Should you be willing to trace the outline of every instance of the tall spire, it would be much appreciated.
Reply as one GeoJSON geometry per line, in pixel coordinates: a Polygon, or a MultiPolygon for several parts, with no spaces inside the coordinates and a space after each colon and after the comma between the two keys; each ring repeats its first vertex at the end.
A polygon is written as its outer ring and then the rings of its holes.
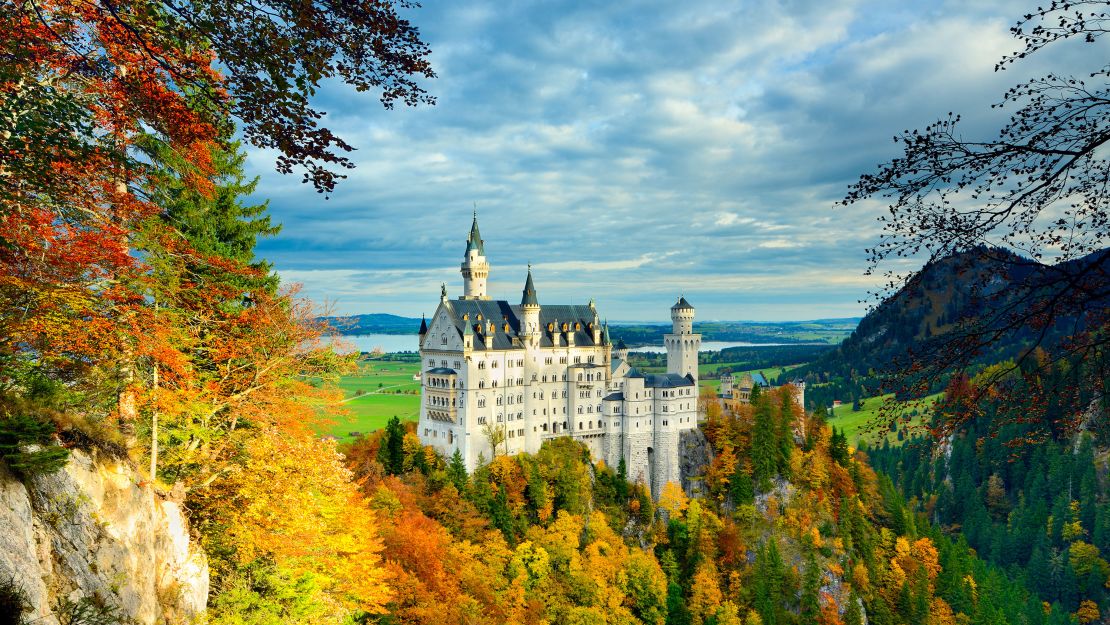
{"type": "Polygon", "coordinates": [[[476,208],[473,214],[473,220],[467,243],[466,251],[464,255],[468,255],[472,250],[477,251],[478,254],[484,256],[484,242],[481,238],[476,215],[476,208]]]}
{"type": "Polygon", "coordinates": [[[521,305],[524,306],[539,306],[536,290],[534,285],[531,270],[531,264],[529,263],[526,283],[524,287],[521,305]]]}

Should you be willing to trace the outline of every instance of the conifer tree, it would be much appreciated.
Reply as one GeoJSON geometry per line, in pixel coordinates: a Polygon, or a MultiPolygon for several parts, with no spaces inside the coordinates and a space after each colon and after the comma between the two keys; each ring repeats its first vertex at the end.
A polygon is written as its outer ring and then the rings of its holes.
{"type": "Polygon", "coordinates": [[[447,475],[449,480],[455,487],[459,493],[466,493],[468,482],[468,477],[460,449],[456,449],[451,458],[447,468],[447,475]]]}
{"type": "Polygon", "coordinates": [[[811,623],[816,623],[820,612],[819,595],[821,580],[821,571],[812,552],[807,555],[806,567],[803,581],[801,599],[801,616],[804,622],[811,623]]]}
{"type": "Polygon", "coordinates": [[[778,466],[776,447],[775,428],[770,407],[766,401],[758,401],[755,405],[755,418],[752,436],[752,478],[758,490],[765,491],[771,489],[771,479],[775,476],[778,466]]]}

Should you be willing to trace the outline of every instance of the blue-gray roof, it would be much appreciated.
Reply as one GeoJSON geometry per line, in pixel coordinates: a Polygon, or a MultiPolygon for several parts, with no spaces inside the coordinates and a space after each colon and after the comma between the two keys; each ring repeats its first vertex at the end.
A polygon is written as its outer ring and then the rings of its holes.
{"type": "Polygon", "coordinates": [[[607,395],[602,400],[617,401],[624,401],[624,392],[615,392],[607,395]]]}
{"type": "Polygon", "coordinates": [[[530,267],[529,268],[526,283],[523,291],[523,295],[521,305],[540,306],[538,301],[530,267]]]}
{"type": "Polygon", "coordinates": [[[769,383],[760,371],[752,374],[753,382],[758,385],[764,387],[768,387],[769,383]]]}
{"type": "Polygon", "coordinates": [[[427,373],[433,374],[446,375],[456,375],[457,373],[454,369],[443,367],[437,367],[427,371],[427,373]]]}
{"type": "Polygon", "coordinates": [[[621,358],[613,358],[611,361],[611,373],[616,371],[624,362],[621,358]]]}
{"type": "Polygon", "coordinates": [[[648,374],[644,376],[645,380],[645,386],[653,388],[667,388],[693,386],[695,382],[688,376],[684,376],[674,373],[667,373],[663,374],[648,374]]]}
{"type": "MultiPolygon", "coordinates": [[[[455,326],[460,335],[466,332],[467,328],[477,337],[485,337],[489,321],[494,323],[492,350],[507,350],[521,347],[513,342],[521,330],[522,307],[503,300],[455,300],[450,302],[449,310],[453,313],[455,326]],[[507,333],[504,328],[507,323],[509,328],[507,333]]],[[[576,346],[594,346],[591,326],[595,319],[595,311],[587,305],[543,305],[540,310],[541,347],[552,347],[552,332],[547,328],[553,323],[563,342],[562,328],[565,323],[568,328],[578,328],[572,330],[576,346]]],[[[473,346],[475,350],[485,350],[485,340],[475,340],[473,346]]]]}
{"type": "Polygon", "coordinates": [[[672,310],[679,310],[681,309],[694,310],[694,308],[684,297],[680,297],[677,303],[671,307],[672,310]]]}
{"type": "Polygon", "coordinates": [[[478,227],[477,219],[475,213],[473,220],[472,225],[468,239],[466,250],[464,254],[468,254],[472,250],[477,250],[478,254],[484,256],[484,242],[481,238],[478,227]]]}

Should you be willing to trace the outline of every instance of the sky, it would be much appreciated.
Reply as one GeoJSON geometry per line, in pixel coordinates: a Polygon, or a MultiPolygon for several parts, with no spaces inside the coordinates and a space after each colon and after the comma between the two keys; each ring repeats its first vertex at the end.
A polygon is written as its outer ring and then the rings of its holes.
{"type": "MultiPolygon", "coordinates": [[[[388,313],[410,316],[434,313],[442,282],[452,298],[463,293],[459,267],[475,206],[490,266],[489,296],[518,303],[530,261],[540,303],[584,303],[593,297],[602,315],[612,320],[664,321],[680,293],[696,307],[699,320],[799,320],[863,315],[879,279],[867,276],[866,248],[878,241],[881,199],[837,207],[850,184],[899,152],[891,137],[906,129],[921,128],[952,111],[962,114],[964,135],[988,137],[1003,113],[990,108],[1010,85],[1059,61],[1046,54],[1009,71],[994,73],[994,62],[1019,46],[1007,30],[1031,3],[1006,1],[961,2],[830,0],[735,1],[609,0],[605,2],[426,0],[420,8],[403,11],[430,45],[436,78],[421,83],[437,100],[437,105],[383,110],[375,95],[327,83],[314,103],[328,112],[325,123],[358,149],[350,155],[357,166],[327,199],[295,175],[275,173],[273,152],[248,150],[248,174],[262,178],[255,199],[266,199],[284,231],[257,247],[286,283],[301,283],[301,292],[331,314],[388,313]]],[[[921,261],[910,259],[893,270],[915,270],[921,261]]]]}

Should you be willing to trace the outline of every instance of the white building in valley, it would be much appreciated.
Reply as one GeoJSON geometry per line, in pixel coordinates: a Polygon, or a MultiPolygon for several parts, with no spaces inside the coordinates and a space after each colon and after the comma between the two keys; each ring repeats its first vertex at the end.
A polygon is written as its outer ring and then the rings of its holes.
{"type": "Polygon", "coordinates": [[[702,337],[691,330],[695,309],[682,297],[671,307],[672,333],[665,336],[668,368],[665,374],[646,374],[628,366],[625,346],[613,346],[592,299],[588,304],[550,305],[540,301],[529,267],[520,303],[490,299],[485,290],[490,268],[475,215],[461,268],[464,295],[452,301],[443,286],[440,302],[430,321],[422,322],[420,331],[421,403],[418,433],[422,441],[449,457],[459,450],[469,471],[477,466],[480,456],[489,461],[496,453],[536,452],[544,440],[567,435],[586,444],[594,457],[616,468],[623,457],[630,480],[642,479],[657,497],[666,481],[679,481],[679,432],[697,427],[697,355],[702,337]]]}

